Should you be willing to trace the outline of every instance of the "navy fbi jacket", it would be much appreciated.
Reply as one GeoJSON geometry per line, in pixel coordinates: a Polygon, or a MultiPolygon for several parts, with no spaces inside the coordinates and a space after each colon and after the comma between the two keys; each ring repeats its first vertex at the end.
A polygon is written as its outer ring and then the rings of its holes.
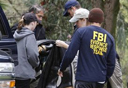
{"type": "Polygon", "coordinates": [[[64,58],[63,56],[62,62],[60,66],[60,71],[64,71],[69,65],[73,60],[78,50],[79,50],[79,54],[77,66],[76,79],[77,80],[81,81],[96,82],[102,82],[107,80],[113,73],[115,65],[116,52],[115,47],[114,39],[111,34],[106,31],[106,30],[102,28],[97,26],[91,26],[93,25],[85,27],[80,28],[75,32],[70,44],[69,47],[65,53],[64,58]]]}

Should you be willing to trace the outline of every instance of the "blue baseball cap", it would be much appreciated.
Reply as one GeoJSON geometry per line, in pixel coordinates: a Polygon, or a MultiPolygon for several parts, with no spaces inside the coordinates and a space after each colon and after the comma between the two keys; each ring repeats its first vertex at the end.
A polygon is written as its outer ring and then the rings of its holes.
{"type": "Polygon", "coordinates": [[[63,14],[63,16],[69,16],[68,9],[72,7],[72,6],[79,5],[80,5],[78,1],[74,0],[68,0],[65,4],[64,6],[65,10],[63,14]]]}

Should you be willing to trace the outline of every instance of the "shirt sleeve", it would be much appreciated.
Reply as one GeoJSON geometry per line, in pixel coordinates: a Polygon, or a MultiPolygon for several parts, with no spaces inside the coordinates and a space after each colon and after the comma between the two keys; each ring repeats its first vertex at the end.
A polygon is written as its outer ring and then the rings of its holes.
{"type": "Polygon", "coordinates": [[[34,69],[36,67],[39,65],[39,61],[38,56],[39,56],[38,52],[38,48],[35,37],[34,35],[31,35],[27,37],[26,45],[26,49],[28,58],[28,61],[34,69]]]}
{"type": "MultiPolygon", "coordinates": [[[[80,33],[77,31],[76,31],[72,38],[71,42],[63,57],[60,67],[60,71],[63,71],[70,65],[74,58],[77,53],[77,51],[78,51],[80,46],[80,42],[81,38],[80,37],[80,33]]],[[[78,30],[79,30],[79,29],[78,28],[78,30]]]]}
{"type": "Polygon", "coordinates": [[[110,49],[110,52],[108,53],[107,62],[107,80],[111,77],[114,71],[115,66],[116,54],[115,46],[114,39],[113,40],[112,45],[110,49]]]}

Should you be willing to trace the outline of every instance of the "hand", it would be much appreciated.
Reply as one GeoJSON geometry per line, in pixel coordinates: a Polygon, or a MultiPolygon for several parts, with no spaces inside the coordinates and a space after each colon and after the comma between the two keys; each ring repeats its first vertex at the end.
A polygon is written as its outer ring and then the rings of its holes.
{"type": "Polygon", "coordinates": [[[46,51],[46,47],[43,45],[39,46],[38,47],[38,51],[39,53],[43,51],[46,51]]]}
{"type": "Polygon", "coordinates": [[[63,47],[65,43],[65,42],[60,40],[56,40],[56,46],[63,47]]]}
{"type": "Polygon", "coordinates": [[[67,49],[69,45],[65,43],[65,42],[60,40],[56,40],[56,46],[62,47],[67,49]]]}
{"type": "Polygon", "coordinates": [[[60,71],[60,69],[59,69],[57,74],[61,77],[63,77],[63,73],[64,72],[60,71]]]}
{"type": "Polygon", "coordinates": [[[38,48],[38,49],[39,54],[42,50],[42,47],[40,45],[38,48]]]}

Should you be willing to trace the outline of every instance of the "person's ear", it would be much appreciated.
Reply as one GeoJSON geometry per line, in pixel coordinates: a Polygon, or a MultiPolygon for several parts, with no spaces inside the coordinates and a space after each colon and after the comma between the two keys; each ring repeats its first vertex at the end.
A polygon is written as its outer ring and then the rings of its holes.
{"type": "Polygon", "coordinates": [[[73,12],[74,12],[74,8],[73,6],[69,9],[73,12]]]}
{"type": "Polygon", "coordinates": [[[81,20],[86,21],[88,21],[84,18],[81,20]]]}
{"type": "Polygon", "coordinates": [[[34,22],[31,22],[32,27],[34,24],[34,22]]]}
{"type": "Polygon", "coordinates": [[[71,6],[70,8],[72,11],[73,7],[73,6],[71,6]]]}

